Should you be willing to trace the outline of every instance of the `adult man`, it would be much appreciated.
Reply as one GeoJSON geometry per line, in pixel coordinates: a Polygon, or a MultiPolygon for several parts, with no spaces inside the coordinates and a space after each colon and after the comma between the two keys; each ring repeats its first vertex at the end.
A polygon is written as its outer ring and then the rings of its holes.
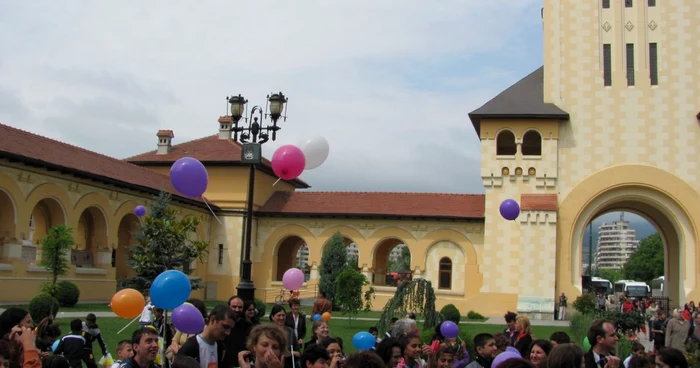
{"type": "Polygon", "coordinates": [[[222,304],[214,307],[208,316],[207,323],[201,333],[191,337],[187,340],[179,350],[177,354],[182,355],[189,356],[195,359],[199,362],[201,368],[207,368],[218,367],[223,359],[226,355],[225,345],[223,341],[231,332],[234,325],[234,312],[227,306],[222,304]]]}
{"type": "Polygon", "coordinates": [[[517,318],[517,314],[513,312],[508,311],[504,316],[505,321],[507,325],[507,327],[504,331],[509,337],[511,342],[511,346],[514,346],[517,336],[515,322],[517,318]]]}
{"type": "Polygon", "coordinates": [[[142,326],[132,334],[132,347],[134,355],[120,366],[120,368],[159,368],[161,367],[155,364],[156,356],[158,355],[159,351],[158,341],[159,337],[157,332],[154,328],[142,326]]]}
{"type": "Polygon", "coordinates": [[[592,347],[584,356],[585,368],[620,368],[620,359],[612,355],[612,351],[614,350],[619,339],[615,328],[612,322],[605,320],[595,320],[590,326],[587,335],[587,337],[592,347]]]}
{"type": "Polygon", "coordinates": [[[238,366],[238,353],[247,349],[246,344],[253,325],[245,318],[243,309],[244,305],[244,301],[239,296],[233,296],[228,300],[228,305],[233,314],[234,325],[229,335],[225,337],[223,344],[226,349],[226,353],[223,359],[220,359],[223,367],[231,367],[238,366]]]}
{"type": "Polygon", "coordinates": [[[559,320],[566,320],[567,314],[567,303],[568,299],[565,294],[566,293],[562,292],[559,298],[559,320]]]}
{"type": "Polygon", "coordinates": [[[325,293],[321,291],[319,296],[314,303],[311,314],[310,313],[310,318],[317,314],[321,315],[326,312],[332,313],[332,305],[331,301],[327,299],[325,293]]]}

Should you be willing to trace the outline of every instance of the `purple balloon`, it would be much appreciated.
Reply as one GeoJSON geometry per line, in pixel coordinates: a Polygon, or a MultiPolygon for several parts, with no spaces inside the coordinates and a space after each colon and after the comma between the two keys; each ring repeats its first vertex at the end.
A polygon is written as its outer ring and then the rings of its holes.
{"type": "Polygon", "coordinates": [[[208,185],[208,174],[206,169],[200,161],[190,157],[185,157],[176,161],[172,166],[170,170],[170,178],[173,185],[178,192],[185,196],[194,197],[201,197],[206,190],[208,185]]]}
{"type": "Polygon", "coordinates": [[[204,319],[200,311],[190,303],[185,303],[172,310],[172,322],[177,330],[187,334],[195,334],[203,331],[204,327],[204,319]]]}
{"type": "Polygon", "coordinates": [[[454,322],[450,321],[446,321],[441,324],[440,329],[442,336],[449,339],[457,337],[459,333],[459,329],[458,327],[454,322]]]}
{"type": "Polygon", "coordinates": [[[515,353],[510,351],[506,351],[497,355],[497,356],[493,361],[491,365],[492,368],[496,368],[508,360],[513,359],[520,359],[521,357],[519,353],[515,353]]]}
{"type": "Polygon", "coordinates": [[[145,216],[146,212],[146,208],[143,206],[140,205],[136,206],[134,210],[134,214],[139,217],[141,217],[145,216]]]}
{"type": "Polygon", "coordinates": [[[286,289],[291,290],[297,290],[303,286],[304,278],[304,274],[300,269],[296,268],[291,268],[286,271],[283,276],[283,284],[286,289]]]}
{"type": "Polygon", "coordinates": [[[500,210],[500,213],[504,219],[511,221],[516,220],[520,213],[520,208],[518,204],[515,200],[511,199],[507,199],[501,203],[499,210],[500,210]]]}

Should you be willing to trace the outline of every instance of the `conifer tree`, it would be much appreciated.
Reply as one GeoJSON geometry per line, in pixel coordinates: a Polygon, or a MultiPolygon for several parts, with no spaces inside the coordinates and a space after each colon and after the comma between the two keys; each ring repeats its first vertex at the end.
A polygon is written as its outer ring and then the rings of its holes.
{"type": "MultiPolygon", "coordinates": [[[[171,195],[162,191],[148,210],[139,229],[134,235],[137,244],[130,247],[130,267],[135,271],[135,276],[124,281],[126,286],[134,288],[143,292],[147,292],[155,278],[161,273],[167,270],[178,269],[188,275],[192,272],[189,266],[193,260],[204,261],[208,253],[208,243],[200,240],[190,240],[191,234],[195,233],[200,222],[197,218],[189,218],[177,220],[178,211],[169,207],[171,195]]],[[[202,288],[201,279],[191,279],[193,289],[202,288]]]]}
{"type": "Polygon", "coordinates": [[[320,268],[320,275],[319,290],[324,293],[329,300],[333,301],[336,289],[336,279],[346,266],[347,262],[347,251],[343,236],[340,232],[335,232],[328,243],[324,248],[320,268]]]}

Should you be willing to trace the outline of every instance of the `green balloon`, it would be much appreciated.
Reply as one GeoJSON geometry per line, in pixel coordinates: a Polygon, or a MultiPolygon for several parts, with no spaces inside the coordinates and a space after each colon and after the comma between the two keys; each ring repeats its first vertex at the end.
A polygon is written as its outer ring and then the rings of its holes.
{"type": "Polygon", "coordinates": [[[591,345],[587,336],[583,340],[583,349],[585,353],[591,349],[591,345]]]}

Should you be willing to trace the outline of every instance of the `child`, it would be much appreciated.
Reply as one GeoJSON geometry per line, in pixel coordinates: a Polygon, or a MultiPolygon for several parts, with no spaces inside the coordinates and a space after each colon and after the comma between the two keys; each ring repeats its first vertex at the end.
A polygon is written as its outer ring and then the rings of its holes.
{"type": "Polygon", "coordinates": [[[442,345],[437,351],[434,356],[435,364],[431,364],[429,361],[429,366],[434,366],[437,368],[452,368],[454,364],[456,353],[457,355],[456,347],[451,345],[442,345]]]}
{"type": "Polygon", "coordinates": [[[629,364],[631,359],[635,356],[645,357],[646,353],[645,351],[645,347],[641,344],[637,342],[636,342],[632,344],[632,354],[624,360],[623,364],[625,368],[629,368],[629,364]]]}
{"type": "Polygon", "coordinates": [[[93,343],[96,339],[102,351],[102,355],[106,356],[108,353],[106,345],[102,338],[100,329],[96,322],[96,314],[90,313],[86,315],[86,320],[83,326],[83,336],[85,339],[85,345],[83,359],[87,368],[96,368],[97,364],[94,357],[93,350],[93,343]]]}
{"type": "Polygon", "coordinates": [[[474,336],[474,345],[477,353],[474,361],[467,365],[467,368],[490,368],[493,360],[498,353],[494,337],[490,334],[486,333],[482,333],[474,336]]]}
{"type": "Polygon", "coordinates": [[[133,356],[132,342],[129,340],[121,340],[117,345],[117,358],[119,359],[112,364],[111,368],[117,368],[123,363],[133,356]]]}
{"type": "Polygon", "coordinates": [[[378,338],[378,328],[373,326],[369,328],[369,333],[373,335],[375,337],[376,343],[377,344],[378,344],[382,341],[380,340],[382,339],[378,338]]]}
{"type": "Polygon", "coordinates": [[[62,354],[68,361],[72,368],[82,368],[82,361],[86,344],[86,339],[82,336],[83,330],[83,322],[79,319],[75,319],[70,322],[71,333],[63,337],[60,341],[54,353],[56,355],[62,354]]]}
{"type": "Polygon", "coordinates": [[[152,313],[153,307],[150,297],[146,297],[146,304],[142,312],[139,322],[142,327],[145,326],[152,325],[153,321],[153,311],[152,313]]]}

